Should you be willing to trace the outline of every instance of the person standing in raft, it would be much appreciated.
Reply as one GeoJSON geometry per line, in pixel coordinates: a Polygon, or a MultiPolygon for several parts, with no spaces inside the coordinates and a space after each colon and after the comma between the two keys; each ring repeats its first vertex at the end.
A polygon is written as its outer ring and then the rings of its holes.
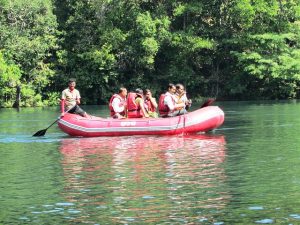
{"type": "MultiPolygon", "coordinates": [[[[176,94],[175,94],[178,100],[177,99],[177,103],[185,103],[185,106],[179,110],[183,110],[183,115],[184,114],[188,112],[186,111],[191,107],[192,101],[192,100],[187,98],[186,92],[184,86],[181,84],[176,84],[176,94]]],[[[182,112],[179,113],[182,114],[182,112]]]]}
{"type": "Polygon", "coordinates": [[[77,114],[81,115],[83,117],[87,117],[87,113],[82,109],[79,106],[81,97],[79,92],[76,88],[75,90],[76,82],[77,81],[73,78],[70,78],[68,82],[68,88],[62,91],[61,104],[61,116],[62,118],[67,110],[69,112],[67,113],[77,114]]]}
{"type": "Polygon", "coordinates": [[[162,117],[172,117],[184,114],[184,112],[179,110],[185,106],[185,103],[177,103],[178,100],[176,96],[175,95],[176,89],[175,85],[171,83],[171,84],[168,85],[168,91],[160,96],[159,103],[158,108],[159,106],[159,112],[162,117]]]}
{"type": "Polygon", "coordinates": [[[158,106],[158,105],[155,98],[151,96],[153,95],[152,94],[150,90],[151,89],[145,89],[144,92],[144,102],[145,108],[147,112],[149,115],[149,117],[156,118],[158,117],[158,115],[156,111],[156,110],[158,106]]]}
{"type": "Polygon", "coordinates": [[[111,117],[117,119],[121,119],[126,118],[127,114],[127,102],[126,104],[127,89],[123,87],[122,86],[119,90],[118,94],[114,94],[111,98],[109,102],[109,106],[110,112],[111,117]]]}

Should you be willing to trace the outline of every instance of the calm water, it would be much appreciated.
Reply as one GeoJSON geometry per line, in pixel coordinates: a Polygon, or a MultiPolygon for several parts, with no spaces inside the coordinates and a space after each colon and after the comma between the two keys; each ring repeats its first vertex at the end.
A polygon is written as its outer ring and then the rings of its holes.
{"type": "MultiPolygon", "coordinates": [[[[21,109],[20,113],[12,109],[0,109],[0,224],[212,224],[216,225],[227,224],[300,224],[300,139],[299,135],[300,119],[300,102],[294,101],[284,102],[216,102],[226,112],[225,124],[212,133],[183,136],[143,136],[91,138],[76,138],[68,137],[55,126],[49,129],[44,137],[30,137],[33,133],[50,125],[58,116],[58,108],[49,108],[21,109]]],[[[107,107],[84,107],[90,113],[96,115],[108,115],[107,107]]]]}

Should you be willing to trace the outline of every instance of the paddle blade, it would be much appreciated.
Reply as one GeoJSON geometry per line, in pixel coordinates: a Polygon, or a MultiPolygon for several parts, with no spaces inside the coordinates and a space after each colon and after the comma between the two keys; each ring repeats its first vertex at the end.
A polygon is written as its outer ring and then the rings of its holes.
{"type": "Polygon", "coordinates": [[[40,130],[34,134],[32,135],[35,136],[44,136],[47,130],[48,129],[42,129],[44,130],[40,130]]]}
{"type": "Polygon", "coordinates": [[[200,108],[206,107],[212,104],[215,100],[216,99],[211,99],[213,98],[206,100],[201,106],[200,108]]]}

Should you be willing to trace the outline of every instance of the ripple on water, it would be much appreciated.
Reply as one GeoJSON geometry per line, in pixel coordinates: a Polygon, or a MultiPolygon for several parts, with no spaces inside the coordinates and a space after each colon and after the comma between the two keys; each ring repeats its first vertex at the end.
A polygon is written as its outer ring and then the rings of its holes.
{"type": "Polygon", "coordinates": [[[66,202],[60,202],[62,203],[57,203],[54,205],[61,206],[74,206],[74,203],[66,202]]]}
{"type": "Polygon", "coordinates": [[[251,210],[263,210],[263,207],[261,206],[252,206],[248,208],[251,210]]]}
{"type": "Polygon", "coordinates": [[[223,222],[216,222],[212,224],[216,225],[223,225],[225,223],[223,222]]]}
{"type": "Polygon", "coordinates": [[[72,209],[68,209],[68,213],[75,214],[81,213],[81,211],[80,210],[72,209]]]}
{"type": "Polygon", "coordinates": [[[255,221],[255,223],[262,224],[272,224],[274,221],[271,219],[261,219],[263,220],[259,220],[255,221]]]}
{"type": "Polygon", "coordinates": [[[0,134],[0,143],[49,143],[61,141],[62,137],[63,138],[65,137],[60,133],[56,133],[58,134],[52,134],[39,137],[34,137],[31,135],[25,134],[27,135],[20,134],[10,135],[6,135],[0,134]]]}
{"type": "Polygon", "coordinates": [[[141,198],[146,199],[152,199],[156,197],[152,196],[144,196],[141,198]]]}
{"type": "Polygon", "coordinates": [[[290,218],[291,217],[295,219],[299,219],[298,220],[300,219],[300,215],[298,214],[290,214],[290,218]]]}

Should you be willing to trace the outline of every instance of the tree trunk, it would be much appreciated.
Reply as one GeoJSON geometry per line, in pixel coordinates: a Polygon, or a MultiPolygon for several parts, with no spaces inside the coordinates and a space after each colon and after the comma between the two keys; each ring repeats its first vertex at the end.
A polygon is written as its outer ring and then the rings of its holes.
{"type": "Polygon", "coordinates": [[[16,98],[15,102],[13,106],[15,108],[19,108],[20,107],[21,93],[21,86],[19,85],[17,85],[16,90],[16,98]]]}

